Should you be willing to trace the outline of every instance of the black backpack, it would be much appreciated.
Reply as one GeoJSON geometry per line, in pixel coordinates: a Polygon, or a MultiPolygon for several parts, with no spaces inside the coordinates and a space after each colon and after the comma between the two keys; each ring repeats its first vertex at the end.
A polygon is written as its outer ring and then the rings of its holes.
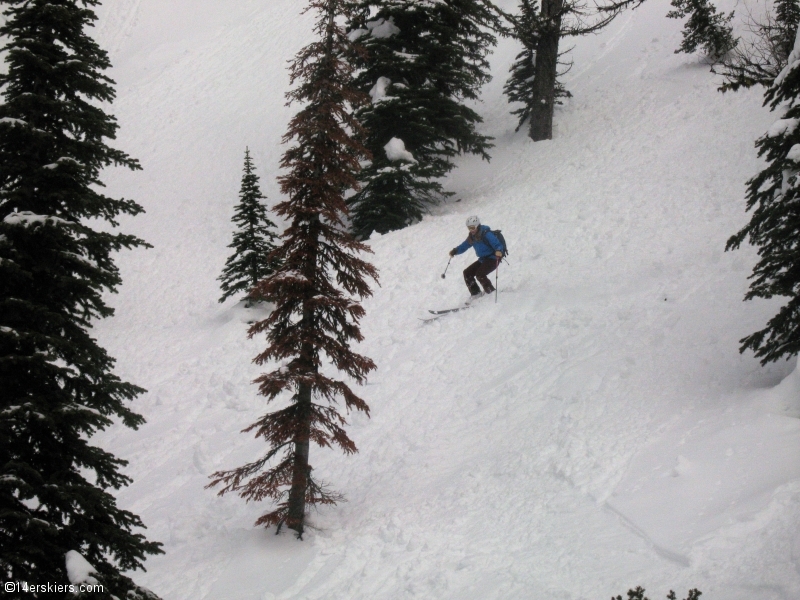
{"type": "Polygon", "coordinates": [[[503,257],[505,257],[509,254],[507,245],[503,235],[502,234],[501,230],[497,229],[498,230],[490,230],[495,236],[502,246],[503,257]]]}

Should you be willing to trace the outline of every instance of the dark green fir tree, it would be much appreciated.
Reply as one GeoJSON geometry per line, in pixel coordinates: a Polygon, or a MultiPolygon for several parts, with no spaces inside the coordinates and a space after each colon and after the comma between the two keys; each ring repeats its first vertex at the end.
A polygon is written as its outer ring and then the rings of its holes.
{"type": "MultiPolygon", "coordinates": [[[[92,435],[117,421],[135,430],[144,420],[126,405],[144,390],[122,380],[113,373],[114,361],[89,333],[95,320],[114,314],[103,298],[122,283],[112,256],[118,251],[147,245],[140,238],[113,232],[118,216],[142,213],[142,208],[133,201],[104,196],[99,172],[110,164],[139,170],[138,162],[105,143],[116,136],[117,122],[100,107],[114,100],[113,82],[103,73],[110,66],[107,54],[84,32],[94,24],[96,0],[2,0],[4,23],[0,29],[7,68],[0,76],[0,276],[0,546],[0,565],[5,581],[70,583],[66,557],[89,562],[105,592],[91,597],[140,599],[156,597],[122,573],[141,568],[147,555],[161,553],[160,544],[145,540],[139,517],[119,507],[111,492],[131,483],[121,470],[127,463],[91,443],[92,435]]],[[[68,592],[49,594],[56,598],[74,597],[68,592]]]]}
{"type": "Polygon", "coordinates": [[[259,183],[248,148],[245,153],[244,170],[240,191],[240,202],[236,207],[232,220],[237,229],[229,246],[234,252],[228,259],[222,274],[219,278],[223,295],[218,302],[223,302],[230,297],[243,294],[248,303],[258,299],[253,297],[252,292],[258,282],[275,271],[276,264],[270,258],[270,254],[275,248],[274,240],[279,236],[275,233],[276,225],[268,218],[268,210],[263,201],[265,197],[261,192],[259,183]]]}
{"type": "Polygon", "coordinates": [[[382,233],[402,228],[421,219],[427,208],[449,195],[440,180],[454,168],[453,157],[463,153],[477,154],[488,160],[491,139],[477,131],[482,119],[466,102],[479,99],[480,88],[490,80],[487,55],[496,42],[495,31],[501,27],[497,9],[487,0],[361,0],[359,16],[350,23],[350,34],[365,50],[357,64],[361,69],[356,83],[364,91],[370,93],[372,102],[359,111],[357,117],[369,134],[366,143],[373,160],[360,173],[361,190],[350,199],[353,232],[362,239],[374,231],[382,233]]]}
{"type": "Polygon", "coordinates": [[[752,350],[763,364],[796,355],[800,350],[800,249],[797,244],[800,238],[800,143],[800,47],[796,44],[789,58],[787,67],[780,73],[766,93],[766,101],[773,109],[782,108],[782,117],[756,143],[759,156],[765,158],[768,165],[747,183],[747,209],[752,211],[751,220],[743,229],[729,239],[727,249],[737,249],[746,239],[758,249],[759,259],[750,277],[752,281],[745,299],[783,297],[789,300],[768,323],[765,328],[742,339],[741,351],[752,350]]]}
{"type": "Polygon", "coordinates": [[[672,0],[671,5],[675,9],[667,13],[667,17],[679,19],[689,17],[684,26],[682,43],[675,53],[693,53],[701,49],[705,56],[713,62],[719,61],[736,46],[737,42],[733,35],[730,23],[734,15],[733,11],[729,15],[720,14],[709,0],[672,0]]]}
{"type": "Polygon", "coordinates": [[[800,22],[800,1],[796,0],[777,0],[774,5],[774,26],[767,29],[769,38],[775,49],[775,54],[783,58],[781,70],[785,65],[793,48],[800,22]]]}
{"type": "MultiPolygon", "coordinates": [[[[512,35],[522,44],[522,50],[517,56],[510,70],[511,75],[503,90],[511,103],[522,103],[521,107],[510,112],[518,117],[518,124],[516,131],[520,130],[529,120],[535,109],[534,104],[537,100],[536,92],[536,56],[538,43],[546,26],[542,19],[539,5],[537,0],[520,0],[518,15],[509,15],[512,26],[512,35]]],[[[561,99],[572,97],[571,93],[565,88],[559,79],[559,75],[563,75],[568,69],[556,73],[554,96],[554,104],[562,104],[561,99]]]]}

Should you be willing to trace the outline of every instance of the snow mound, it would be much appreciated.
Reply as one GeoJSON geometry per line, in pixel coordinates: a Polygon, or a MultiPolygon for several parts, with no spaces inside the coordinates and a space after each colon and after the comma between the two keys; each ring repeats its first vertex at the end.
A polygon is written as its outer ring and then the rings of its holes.
{"type": "Polygon", "coordinates": [[[393,162],[399,161],[416,163],[417,162],[412,153],[406,150],[404,142],[401,139],[394,137],[383,147],[385,151],[388,159],[393,162]]]}
{"type": "Polygon", "coordinates": [[[65,558],[67,574],[69,580],[73,585],[88,584],[98,584],[98,580],[91,576],[97,574],[95,569],[78,551],[72,550],[66,553],[65,558]]]}

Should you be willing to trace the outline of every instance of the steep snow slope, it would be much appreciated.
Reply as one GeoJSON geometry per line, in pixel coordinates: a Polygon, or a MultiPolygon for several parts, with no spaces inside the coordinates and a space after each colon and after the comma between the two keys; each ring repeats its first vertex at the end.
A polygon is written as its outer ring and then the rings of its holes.
{"type": "Polygon", "coordinates": [[[241,464],[263,452],[263,445],[238,432],[266,409],[250,382],[259,371],[249,362],[264,342],[246,339],[246,315],[232,303],[220,305],[217,278],[227,255],[245,145],[251,148],[266,195],[274,203],[281,138],[293,109],[285,107],[286,61],[309,39],[311,19],[298,15],[298,0],[117,0],[101,8],[98,40],[111,51],[119,97],[113,108],[121,124],[118,146],[143,161],[143,173],[108,172],[110,192],[137,199],[149,212],[123,225],[151,242],[155,249],[120,255],[125,284],[114,299],[118,316],[98,326],[98,335],[118,361],[118,373],[149,390],[134,406],[149,422],[137,433],[113,428],[99,442],[129,461],[134,484],[120,493],[120,503],[143,517],[151,538],[164,542],[167,554],[148,561],[148,573],[135,576],[167,599],[602,599],[642,584],[653,599],[698,586],[710,600],[786,600],[800,597],[800,398],[800,379],[791,362],[762,369],[750,356],[739,356],[737,339],[763,325],[778,304],[741,302],[755,255],[751,249],[724,254],[725,239],[745,223],[743,184],[759,167],[752,143],[775,118],[760,106],[759,90],[723,96],[699,59],[676,54],[681,24],[664,18],[669,3],[658,0],[620,18],[601,35],[579,40],[567,86],[576,96],[558,111],[555,140],[533,144],[515,126],[500,90],[517,48],[505,40],[493,55],[495,79],[484,93],[485,131],[497,139],[491,164],[465,157],[449,183],[463,201],[441,206],[417,226],[370,240],[382,282],[366,305],[362,351],[380,366],[363,392],[372,409],[372,419],[354,416],[349,429],[361,452],[353,458],[315,450],[311,460],[321,476],[350,501],[312,516],[317,529],[302,542],[251,526],[265,508],[203,490],[209,473],[241,464]],[[470,213],[503,230],[511,249],[510,264],[500,267],[500,298],[426,325],[418,320],[428,309],[454,306],[466,296],[459,272],[469,261],[455,258],[445,281],[439,277],[470,213]]]}

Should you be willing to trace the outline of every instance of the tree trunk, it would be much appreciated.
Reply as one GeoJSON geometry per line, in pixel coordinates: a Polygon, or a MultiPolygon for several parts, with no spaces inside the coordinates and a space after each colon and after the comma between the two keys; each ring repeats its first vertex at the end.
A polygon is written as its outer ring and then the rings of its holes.
{"type": "Polygon", "coordinates": [[[547,25],[541,32],[537,45],[532,103],[531,108],[529,135],[532,140],[538,141],[552,138],[554,103],[555,105],[555,90],[558,62],[558,48],[561,35],[561,19],[564,0],[543,0],[542,5],[542,19],[547,25]]]}
{"type": "Polygon", "coordinates": [[[299,417],[302,422],[297,425],[299,430],[294,442],[294,460],[292,472],[292,483],[289,495],[288,509],[286,523],[287,527],[297,532],[299,538],[301,538],[304,530],[304,521],[306,510],[306,497],[311,469],[309,465],[310,431],[311,387],[302,383],[298,392],[297,401],[299,408],[299,417]]]}
{"type": "MultiPolygon", "coordinates": [[[[294,460],[292,472],[292,482],[287,513],[287,527],[296,531],[298,536],[302,539],[306,509],[307,492],[309,487],[311,468],[309,464],[312,400],[312,385],[308,383],[301,383],[298,388],[296,402],[298,407],[297,426],[294,441],[294,460]]],[[[299,357],[302,370],[309,376],[318,372],[314,362],[316,352],[312,343],[307,341],[301,344],[299,357]]],[[[307,331],[312,331],[316,328],[315,312],[307,298],[303,304],[301,327],[307,331]]],[[[315,283],[318,257],[316,243],[308,256],[303,272],[308,281],[315,283]]],[[[320,218],[318,213],[309,219],[308,237],[318,244],[320,237],[320,218]]],[[[317,167],[314,178],[321,177],[322,169],[317,167]]]]}

